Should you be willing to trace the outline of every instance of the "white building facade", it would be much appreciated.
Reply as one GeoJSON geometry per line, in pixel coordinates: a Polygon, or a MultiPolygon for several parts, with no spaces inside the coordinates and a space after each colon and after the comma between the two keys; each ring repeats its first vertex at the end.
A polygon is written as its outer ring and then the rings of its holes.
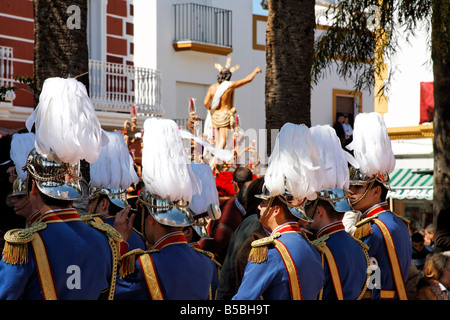
{"type": "MultiPolygon", "coordinates": [[[[263,70],[263,74],[258,74],[252,82],[236,90],[235,95],[235,107],[240,118],[240,126],[245,132],[252,131],[256,132],[256,144],[262,156],[261,163],[266,163],[265,154],[265,135],[257,133],[265,129],[265,38],[267,14],[261,7],[261,1],[241,0],[220,1],[216,0],[196,0],[187,2],[182,0],[134,0],[134,41],[135,45],[134,56],[135,66],[159,70],[162,75],[162,107],[164,111],[164,117],[174,119],[182,124],[189,116],[189,99],[196,98],[196,113],[204,120],[207,112],[203,102],[208,87],[215,82],[218,71],[214,68],[215,62],[224,65],[228,56],[232,58],[231,65],[239,64],[240,68],[234,72],[231,80],[241,79],[250,74],[258,65],[263,70]]],[[[334,124],[336,113],[343,112],[354,115],[359,112],[374,112],[374,101],[373,94],[368,92],[352,92],[354,83],[340,79],[336,74],[330,73],[313,88],[311,100],[311,117],[312,125],[321,124],[334,124]]],[[[324,6],[317,3],[316,13],[320,13],[324,6]]],[[[325,30],[318,25],[316,35],[325,30]]]]}

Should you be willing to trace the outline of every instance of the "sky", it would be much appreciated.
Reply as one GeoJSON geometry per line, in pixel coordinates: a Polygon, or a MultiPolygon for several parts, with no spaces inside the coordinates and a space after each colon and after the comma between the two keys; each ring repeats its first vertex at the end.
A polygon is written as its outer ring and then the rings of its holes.
{"type": "Polygon", "coordinates": [[[253,14],[264,15],[268,16],[268,10],[263,10],[261,6],[261,0],[252,0],[253,6],[253,14]]]}

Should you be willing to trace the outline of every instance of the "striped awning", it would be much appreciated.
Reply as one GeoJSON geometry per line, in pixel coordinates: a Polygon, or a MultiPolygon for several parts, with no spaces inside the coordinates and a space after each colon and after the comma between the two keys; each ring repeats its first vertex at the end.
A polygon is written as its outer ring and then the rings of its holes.
{"type": "Polygon", "coordinates": [[[400,199],[433,200],[433,178],[432,169],[422,168],[414,169],[399,168],[401,169],[395,169],[390,175],[390,185],[392,190],[388,192],[387,198],[400,199]]]}

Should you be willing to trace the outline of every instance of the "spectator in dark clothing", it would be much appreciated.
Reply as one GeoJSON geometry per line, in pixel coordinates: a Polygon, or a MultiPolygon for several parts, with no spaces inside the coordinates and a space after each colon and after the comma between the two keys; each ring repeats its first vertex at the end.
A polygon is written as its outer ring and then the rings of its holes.
{"type": "Polygon", "coordinates": [[[338,114],[337,117],[337,119],[333,126],[333,127],[335,130],[337,135],[341,142],[341,146],[344,147],[345,147],[345,133],[343,125],[344,119],[344,115],[342,114],[338,114]]]}
{"type": "Polygon", "coordinates": [[[424,237],[420,232],[416,232],[412,234],[411,239],[413,249],[412,250],[412,261],[413,263],[419,271],[422,270],[426,260],[428,254],[434,253],[431,247],[425,245],[424,242],[424,237]]]}
{"type": "Polygon", "coordinates": [[[436,224],[435,243],[435,252],[442,252],[450,250],[450,207],[441,210],[438,216],[436,224]]]}
{"type": "Polygon", "coordinates": [[[246,190],[247,186],[253,179],[253,175],[250,169],[243,167],[238,167],[233,174],[233,185],[236,191],[236,196],[232,197],[224,202],[220,207],[222,214],[219,219],[210,221],[207,227],[207,233],[213,239],[201,239],[199,242],[199,248],[213,253],[215,260],[221,264],[224,262],[230,240],[233,234],[246,215],[246,211],[244,207],[246,190]]]}
{"type": "Polygon", "coordinates": [[[219,285],[216,296],[216,300],[230,300],[237,293],[235,267],[236,255],[245,240],[252,235],[253,231],[260,227],[258,206],[261,200],[254,196],[262,193],[262,187],[264,183],[264,178],[261,177],[254,180],[248,185],[245,204],[246,213],[244,219],[235,231],[229,243],[227,253],[221,269],[221,274],[219,282],[219,285]]]}

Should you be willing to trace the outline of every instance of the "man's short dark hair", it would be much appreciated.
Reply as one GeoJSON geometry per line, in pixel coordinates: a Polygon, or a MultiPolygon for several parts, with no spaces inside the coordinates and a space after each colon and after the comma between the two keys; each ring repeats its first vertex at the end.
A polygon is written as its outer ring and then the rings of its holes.
{"type": "Polygon", "coordinates": [[[411,242],[418,243],[424,242],[424,236],[419,232],[414,232],[411,237],[411,242]]]}
{"type": "Polygon", "coordinates": [[[242,188],[245,183],[253,180],[253,176],[252,172],[249,168],[245,167],[238,167],[233,173],[233,181],[235,181],[238,185],[239,188],[242,188]]]}
{"type": "Polygon", "coordinates": [[[277,206],[279,206],[283,211],[285,219],[289,221],[296,221],[300,219],[298,218],[293,214],[285,203],[277,197],[275,197],[272,203],[272,207],[277,206]]]}

